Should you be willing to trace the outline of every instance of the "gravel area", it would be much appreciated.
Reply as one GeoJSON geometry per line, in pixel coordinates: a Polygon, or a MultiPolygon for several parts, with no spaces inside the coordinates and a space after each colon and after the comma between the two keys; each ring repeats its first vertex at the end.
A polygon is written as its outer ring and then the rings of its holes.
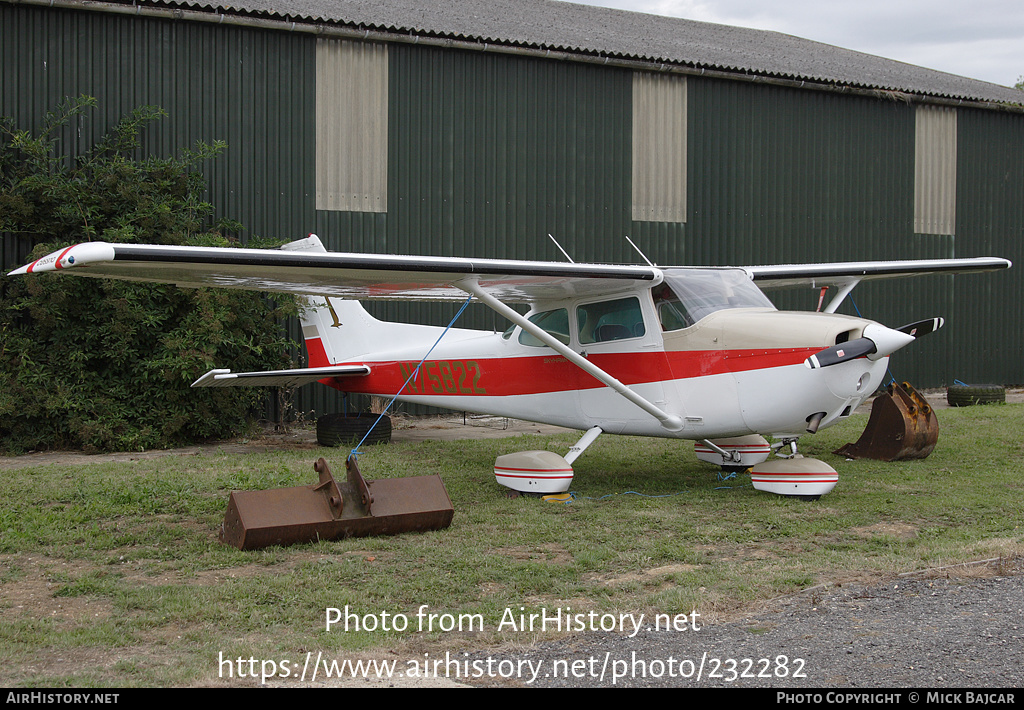
{"type": "Polygon", "coordinates": [[[1024,686],[1024,566],[1019,561],[994,569],[974,571],[995,576],[973,577],[900,578],[869,587],[855,585],[813,590],[773,602],[761,611],[729,623],[704,623],[700,618],[680,632],[652,631],[645,625],[633,639],[616,633],[589,632],[572,635],[561,641],[541,644],[511,655],[489,657],[532,662],[527,668],[540,668],[530,687],[733,687],[766,688],[971,688],[1002,689],[1024,686]]]}

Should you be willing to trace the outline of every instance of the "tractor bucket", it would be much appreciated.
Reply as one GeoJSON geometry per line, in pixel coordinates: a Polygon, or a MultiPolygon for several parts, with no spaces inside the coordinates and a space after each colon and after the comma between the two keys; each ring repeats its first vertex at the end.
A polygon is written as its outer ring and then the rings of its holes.
{"type": "Polygon", "coordinates": [[[275,545],[283,546],[325,540],[443,529],[449,526],[453,517],[453,507],[442,481],[438,475],[369,481],[364,481],[353,456],[346,461],[347,480],[339,486],[322,457],[313,465],[320,481],[315,485],[267,490],[232,492],[220,534],[220,541],[243,550],[253,550],[275,545]]]}
{"type": "Polygon", "coordinates": [[[851,459],[865,458],[886,461],[926,458],[935,447],[938,437],[938,420],[933,410],[924,397],[905,381],[901,386],[894,382],[888,387],[886,392],[876,397],[873,403],[868,423],[860,439],[833,452],[851,459]]]}

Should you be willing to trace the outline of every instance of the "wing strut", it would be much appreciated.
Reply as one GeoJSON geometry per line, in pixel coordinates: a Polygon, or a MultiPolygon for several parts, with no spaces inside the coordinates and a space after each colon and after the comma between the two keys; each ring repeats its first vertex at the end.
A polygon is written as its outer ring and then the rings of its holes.
{"type": "Polygon", "coordinates": [[[520,314],[492,296],[479,286],[475,279],[464,279],[454,283],[457,287],[475,297],[493,310],[519,326],[563,356],[572,363],[612,389],[634,404],[658,419],[664,429],[671,431],[680,431],[683,427],[683,420],[678,416],[667,413],[648,400],[639,395],[618,380],[599,368],[545,331],[528,320],[520,314]]]}
{"type": "Polygon", "coordinates": [[[824,313],[835,313],[839,306],[858,284],[860,283],[861,279],[854,278],[847,282],[841,286],[838,292],[833,298],[825,309],[824,313]]]}

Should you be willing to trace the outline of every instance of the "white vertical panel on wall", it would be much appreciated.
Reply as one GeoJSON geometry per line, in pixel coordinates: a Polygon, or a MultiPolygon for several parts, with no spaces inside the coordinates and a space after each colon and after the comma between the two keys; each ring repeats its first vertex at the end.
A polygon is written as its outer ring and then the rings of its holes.
{"type": "Polygon", "coordinates": [[[955,234],[956,214],[957,136],[957,114],[955,109],[942,107],[922,106],[916,109],[915,156],[915,190],[914,229],[916,233],[950,235],[955,234]]]}
{"type": "Polygon", "coordinates": [[[319,38],[316,47],[316,209],[334,211],[387,212],[388,110],[388,54],[386,45],[346,40],[319,38]]]}
{"type": "Polygon", "coordinates": [[[662,75],[645,72],[633,72],[632,164],[632,219],[636,221],[667,222],[686,222],[686,212],[687,82],[685,77],[676,75],[662,75]]]}

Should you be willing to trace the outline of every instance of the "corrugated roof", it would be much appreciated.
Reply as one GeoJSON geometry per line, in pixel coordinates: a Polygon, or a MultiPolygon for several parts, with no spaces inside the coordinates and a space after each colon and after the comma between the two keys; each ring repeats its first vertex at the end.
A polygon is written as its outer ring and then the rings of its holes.
{"type": "Polygon", "coordinates": [[[1023,103],[1024,92],[1014,89],[778,33],[550,0],[235,0],[223,3],[207,0],[165,0],[161,5],[354,26],[384,32],[429,35],[473,42],[484,42],[690,66],[869,89],[885,90],[970,101],[1023,103]]]}

